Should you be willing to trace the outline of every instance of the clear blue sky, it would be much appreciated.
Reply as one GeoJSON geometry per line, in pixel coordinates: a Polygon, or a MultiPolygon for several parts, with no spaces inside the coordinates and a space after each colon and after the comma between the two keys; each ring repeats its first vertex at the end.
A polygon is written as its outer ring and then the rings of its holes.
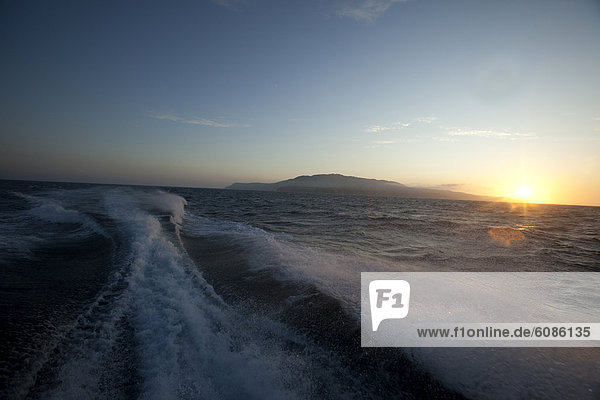
{"type": "Polygon", "coordinates": [[[398,181],[407,184],[448,187],[477,193],[506,194],[523,184],[533,188],[533,200],[600,205],[600,2],[591,0],[553,1],[316,0],[312,1],[229,0],[133,1],[7,1],[0,2],[0,178],[162,184],[217,187],[237,181],[274,181],[298,175],[333,172],[398,181]]]}

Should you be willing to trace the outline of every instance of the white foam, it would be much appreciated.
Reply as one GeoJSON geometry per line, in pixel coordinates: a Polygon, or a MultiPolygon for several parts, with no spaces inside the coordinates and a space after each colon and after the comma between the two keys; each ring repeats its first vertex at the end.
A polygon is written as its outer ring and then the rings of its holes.
{"type": "Polygon", "coordinates": [[[138,348],[141,364],[139,371],[144,380],[142,387],[142,398],[285,398],[295,397],[296,392],[288,389],[298,379],[289,372],[290,362],[297,363],[296,358],[290,358],[274,343],[264,343],[248,331],[260,325],[254,325],[240,329],[236,324],[237,319],[247,324],[246,316],[236,316],[234,311],[225,307],[220,299],[215,299],[200,276],[192,272],[191,262],[185,255],[168,237],[157,218],[136,208],[136,201],[126,193],[114,191],[106,195],[106,206],[110,215],[120,224],[131,237],[131,273],[128,279],[128,293],[132,319],[139,344],[138,348]]]}
{"type": "Polygon", "coordinates": [[[246,255],[250,262],[250,268],[255,270],[270,269],[275,272],[279,279],[313,283],[324,292],[333,296],[342,301],[345,306],[353,311],[356,317],[360,315],[360,290],[360,271],[385,271],[390,270],[390,265],[381,261],[354,257],[349,255],[332,253],[318,248],[310,247],[294,242],[292,235],[268,232],[244,223],[224,221],[215,221],[193,215],[185,214],[183,229],[185,233],[196,236],[227,235],[239,244],[248,247],[246,255]]]}
{"type": "Polygon", "coordinates": [[[89,233],[93,232],[108,237],[105,231],[90,217],[75,210],[65,208],[56,200],[51,198],[34,196],[19,193],[14,194],[25,199],[31,203],[34,207],[28,210],[27,214],[35,217],[41,220],[52,223],[66,223],[82,225],[89,233]]]}
{"type": "Polygon", "coordinates": [[[160,190],[154,190],[152,191],[137,191],[132,194],[135,198],[140,206],[145,207],[150,207],[164,212],[171,217],[171,222],[179,226],[182,224],[185,208],[187,201],[182,197],[178,195],[160,190]]]}

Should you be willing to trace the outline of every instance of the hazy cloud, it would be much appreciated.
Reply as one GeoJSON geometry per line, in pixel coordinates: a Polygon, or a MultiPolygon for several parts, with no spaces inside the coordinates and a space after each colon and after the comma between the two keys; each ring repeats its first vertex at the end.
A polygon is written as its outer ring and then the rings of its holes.
{"type": "Polygon", "coordinates": [[[227,128],[231,127],[238,126],[237,124],[229,123],[225,123],[217,122],[213,120],[203,118],[191,117],[183,117],[175,114],[167,113],[156,113],[151,115],[153,118],[161,120],[167,120],[180,123],[187,124],[205,126],[215,127],[220,128],[227,128]]]}
{"type": "Polygon", "coordinates": [[[343,17],[348,17],[359,21],[372,22],[386,11],[395,3],[405,2],[408,0],[347,0],[339,3],[337,10],[337,14],[343,17]]]}
{"type": "Polygon", "coordinates": [[[501,132],[489,130],[454,130],[447,133],[451,136],[465,136],[488,137],[508,137],[512,134],[505,132],[501,132]]]}
{"type": "Polygon", "coordinates": [[[370,133],[379,133],[386,130],[389,130],[389,127],[382,126],[378,125],[374,125],[367,127],[365,130],[365,132],[370,133]]]}
{"type": "Polygon", "coordinates": [[[394,140],[382,140],[380,141],[376,141],[373,143],[381,145],[392,144],[396,143],[396,141],[394,140]]]}
{"type": "Polygon", "coordinates": [[[536,136],[531,133],[516,133],[505,131],[484,130],[462,129],[451,129],[448,133],[449,136],[455,136],[453,137],[464,136],[479,137],[492,138],[507,139],[514,140],[524,138],[535,138],[536,136]]]}
{"type": "Polygon", "coordinates": [[[416,122],[425,123],[429,124],[437,120],[438,120],[438,118],[434,116],[427,116],[429,117],[424,117],[418,118],[415,120],[416,122]]]}
{"type": "Polygon", "coordinates": [[[368,126],[365,130],[365,132],[370,133],[380,133],[385,131],[398,130],[405,128],[411,125],[410,123],[403,123],[397,122],[387,126],[379,125],[374,125],[368,126]]]}
{"type": "MultiPolygon", "coordinates": [[[[370,133],[379,133],[387,131],[398,130],[411,126],[413,124],[409,123],[396,122],[390,125],[371,125],[365,128],[365,132],[370,133]]],[[[428,117],[415,118],[412,122],[418,123],[422,123],[429,124],[439,119],[434,116],[426,116],[428,117]]]]}
{"type": "Polygon", "coordinates": [[[416,138],[412,137],[414,138],[402,138],[386,140],[380,140],[376,141],[365,147],[370,148],[376,148],[388,146],[400,143],[412,143],[421,142],[421,138],[416,138]]]}

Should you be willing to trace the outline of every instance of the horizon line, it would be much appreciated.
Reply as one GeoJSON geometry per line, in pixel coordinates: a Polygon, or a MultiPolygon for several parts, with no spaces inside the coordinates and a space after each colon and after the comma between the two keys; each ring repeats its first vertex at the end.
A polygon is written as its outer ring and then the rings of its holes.
{"type": "MultiPolygon", "coordinates": [[[[67,181],[47,179],[29,179],[7,178],[0,177],[0,181],[9,181],[28,182],[43,183],[74,184],[102,185],[111,186],[136,186],[154,188],[170,188],[193,189],[225,190],[263,192],[258,190],[248,189],[228,189],[224,187],[192,186],[183,186],[171,184],[126,183],[120,183],[101,181],[87,181],[77,180],[67,181]]],[[[503,203],[517,205],[538,205],[561,206],[586,207],[600,207],[600,205],[582,204],[550,203],[541,203],[510,200],[510,198],[487,195],[476,195],[471,193],[461,192],[456,192],[475,196],[490,197],[500,199],[496,201],[476,200],[452,199],[418,198],[415,199],[431,200],[466,201],[473,202],[496,203],[503,203]]],[[[346,195],[368,195],[368,193],[349,193],[346,195]]],[[[317,175],[343,175],[341,174],[331,173],[333,174],[314,174],[317,175]]],[[[413,197],[390,196],[401,198],[415,198],[413,197]]],[[[425,188],[427,187],[407,186],[413,188],[425,188]]],[[[360,178],[363,179],[370,179],[381,180],[373,178],[360,178]]],[[[319,192],[322,194],[332,194],[325,192],[319,192]]],[[[312,175],[297,175],[300,176],[314,176],[312,175]]],[[[278,193],[289,193],[287,192],[275,192],[278,193]]],[[[392,182],[399,183],[394,181],[389,181],[392,182]]],[[[450,190],[447,191],[455,192],[450,190]]]]}

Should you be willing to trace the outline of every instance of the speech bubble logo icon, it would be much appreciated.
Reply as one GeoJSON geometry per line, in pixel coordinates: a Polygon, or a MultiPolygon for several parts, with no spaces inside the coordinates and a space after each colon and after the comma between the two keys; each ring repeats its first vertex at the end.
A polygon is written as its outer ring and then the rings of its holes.
{"type": "Polygon", "coordinates": [[[372,325],[373,332],[377,330],[381,322],[386,319],[400,319],[404,318],[408,315],[410,294],[410,284],[404,280],[374,280],[369,283],[369,294],[372,325]]]}

